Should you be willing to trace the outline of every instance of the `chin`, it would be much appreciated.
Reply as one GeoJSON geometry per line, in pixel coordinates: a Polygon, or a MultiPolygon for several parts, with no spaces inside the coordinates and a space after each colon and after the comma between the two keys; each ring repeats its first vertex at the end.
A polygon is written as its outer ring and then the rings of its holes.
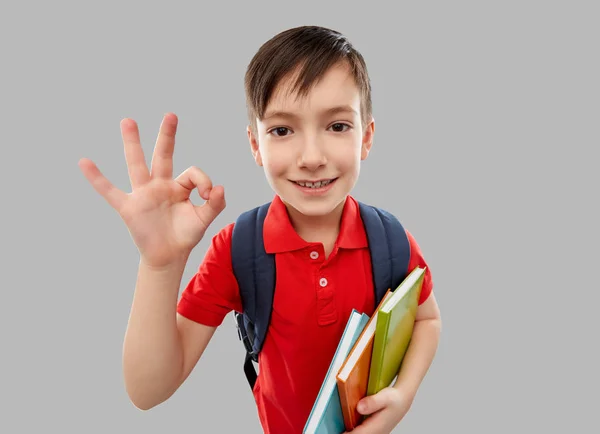
{"type": "Polygon", "coordinates": [[[328,215],[337,209],[338,206],[340,206],[343,199],[335,202],[319,203],[307,203],[304,201],[295,201],[293,200],[289,201],[284,198],[282,198],[289,206],[293,207],[296,211],[305,216],[310,217],[320,217],[328,215]]]}

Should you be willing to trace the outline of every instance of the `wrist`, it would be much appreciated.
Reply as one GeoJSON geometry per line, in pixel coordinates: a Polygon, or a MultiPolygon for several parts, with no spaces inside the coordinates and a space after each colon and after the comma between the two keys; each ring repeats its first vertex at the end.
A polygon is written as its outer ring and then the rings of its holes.
{"type": "Polygon", "coordinates": [[[139,264],[140,270],[163,275],[167,275],[173,273],[180,273],[184,271],[187,261],[189,254],[184,254],[179,257],[167,262],[159,264],[155,264],[147,260],[143,257],[140,257],[140,261],[139,264]]]}
{"type": "Polygon", "coordinates": [[[404,396],[411,402],[413,401],[417,393],[418,385],[410,382],[406,380],[398,380],[394,383],[393,387],[398,390],[401,391],[404,396]]]}

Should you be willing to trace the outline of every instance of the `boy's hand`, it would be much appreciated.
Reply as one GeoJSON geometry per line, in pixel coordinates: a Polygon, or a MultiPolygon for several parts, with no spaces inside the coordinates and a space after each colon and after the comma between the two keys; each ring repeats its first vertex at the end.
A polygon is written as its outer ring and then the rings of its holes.
{"type": "Polygon", "coordinates": [[[135,244],[140,252],[142,261],[151,267],[162,267],[185,258],[202,238],[207,228],[225,207],[224,191],[222,187],[213,187],[210,179],[198,168],[190,167],[176,178],[172,178],[172,161],[178,118],[173,114],[166,114],[161,125],[152,159],[151,170],[148,169],[140,142],[137,123],[129,118],[120,122],[132,192],[127,194],[117,188],[103,175],[92,161],[84,158],[79,161],[80,169],[94,188],[119,214],[126,224],[135,244]],[[189,199],[194,188],[206,202],[200,206],[195,206],[189,199]]]}
{"type": "Polygon", "coordinates": [[[364,415],[369,415],[361,424],[351,431],[352,434],[388,434],[392,432],[404,417],[412,405],[413,397],[395,387],[388,387],[373,395],[364,397],[359,403],[357,408],[358,412],[364,415]]]}

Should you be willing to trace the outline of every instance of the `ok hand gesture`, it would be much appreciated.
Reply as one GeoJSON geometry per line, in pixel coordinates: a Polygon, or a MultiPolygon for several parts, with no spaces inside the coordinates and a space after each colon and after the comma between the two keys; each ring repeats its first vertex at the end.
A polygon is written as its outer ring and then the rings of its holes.
{"type": "Polygon", "coordinates": [[[210,178],[197,167],[189,167],[176,178],[172,179],[174,145],[178,119],[174,114],[167,114],[163,119],[155,146],[150,169],[148,169],[140,142],[138,127],[135,121],[128,119],[121,120],[121,129],[132,192],[126,193],[118,189],[105,177],[91,160],[83,158],[79,161],[79,167],[92,186],[119,214],[125,223],[144,262],[149,266],[158,267],[168,266],[175,261],[185,258],[202,238],[207,228],[225,207],[224,188],[219,186],[213,187],[210,178]],[[206,202],[199,207],[190,202],[190,196],[195,188],[206,202]]]}

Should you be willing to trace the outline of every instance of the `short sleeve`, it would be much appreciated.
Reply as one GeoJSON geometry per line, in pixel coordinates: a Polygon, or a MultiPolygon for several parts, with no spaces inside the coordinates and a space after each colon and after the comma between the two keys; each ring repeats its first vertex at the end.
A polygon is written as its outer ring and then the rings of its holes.
{"type": "Polygon", "coordinates": [[[410,273],[416,267],[420,267],[425,268],[425,274],[422,287],[419,301],[419,305],[425,302],[431,293],[433,288],[433,282],[430,268],[424,258],[420,248],[415,239],[407,229],[406,232],[410,246],[410,256],[408,272],[410,273]]]}
{"type": "Polygon", "coordinates": [[[233,310],[241,311],[241,302],[238,285],[232,270],[231,259],[231,239],[233,223],[224,228],[214,236],[202,262],[194,275],[184,289],[177,307],[177,312],[186,318],[202,324],[215,327],[221,325],[226,315],[233,310]]]}

